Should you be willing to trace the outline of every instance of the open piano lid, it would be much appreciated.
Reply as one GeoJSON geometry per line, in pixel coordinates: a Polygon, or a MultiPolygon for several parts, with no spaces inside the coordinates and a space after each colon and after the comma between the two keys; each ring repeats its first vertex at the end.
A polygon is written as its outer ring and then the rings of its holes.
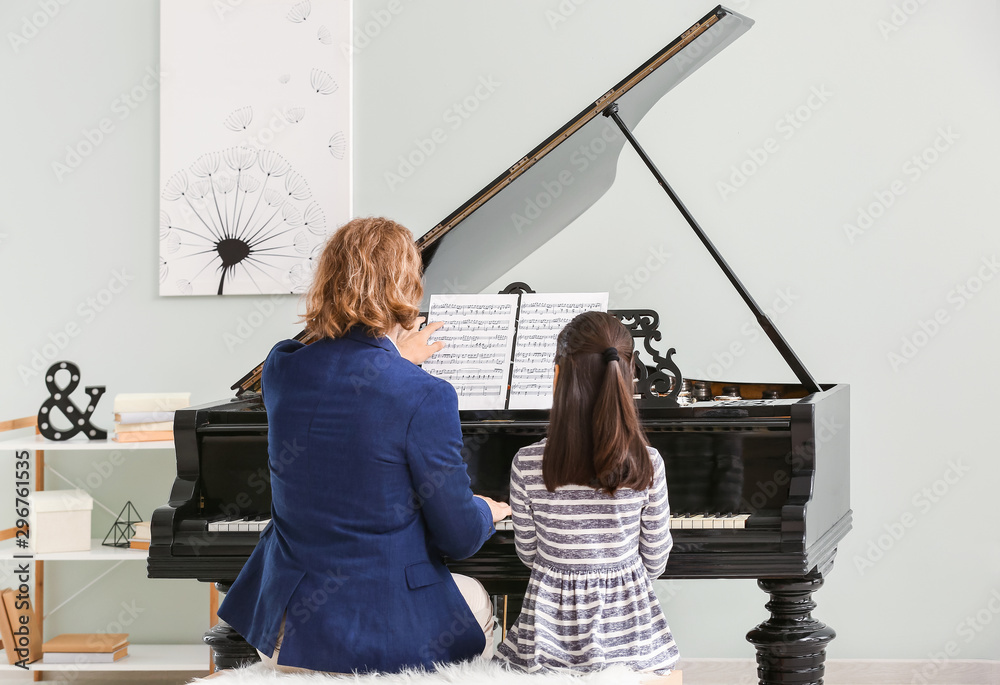
{"type": "MultiPolygon", "coordinates": [[[[618,102],[620,118],[632,129],[664,95],[749,29],[754,21],[720,5],[606,92],[415,242],[423,256],[426,295],[454,290],[449,284],[460,283],[471,292],[478,292],[508,271],[579,217],[608,191],[615,178],[619,156],[627,141],[613,121],[601,114],[610,103],[618,102]],[[573,187],[557,194],[551,202],[531,203],[545,188],[545,184],[560,183],[571,173],[573,187]]],[[[259,391],[262,363],[231,387],[238,392],[259,391]]],[[[295,338],[310,343],[314,338],[305,330],[295,338]]]]}
{"type": "Polygon", "coordinates": [[[620,154],[627,141],[612,120],[601,114],[610,103],[618,102],[620,116],[632,130],[663,96],[750,28],[753,20],[719,6],[592,103],[417,241],[423,255],[426,293],[451,292],[457,282],[470,292],[479,292],[547,242],[599,200],[613,185],[620,154]]]}

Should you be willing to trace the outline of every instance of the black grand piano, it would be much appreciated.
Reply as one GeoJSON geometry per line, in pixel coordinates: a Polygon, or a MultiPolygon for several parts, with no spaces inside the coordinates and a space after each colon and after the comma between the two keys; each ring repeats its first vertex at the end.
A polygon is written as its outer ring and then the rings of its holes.
{"type": "MultiPolygon", "coordinates": [[[[619,156],[627,144],[637,153],[752,311],[797,378],[798,383],[733,383],[683,378],[669,351],[662,348],[658,313],[650,308],[612,311],[632,331],[636,344],[637,401],[648,438],[665,460],[675,545],[663,578],[754,578],[769,597],[770,616],[746,636],[756,646],[760,683],[821,683],[826,646],[836,633],[812,617],[812,596],[832,568],[838,543],[852,527],[849,494],[849,387],[817,383],[755,302],[631,132],[659,98],[751,27],[753,21],[720,5],[574,117],[417,241],[423,255],[427,293],[446,292],[455,281],[478,293],[583,214],[612,186],[619,156]],[[555,183],[562,191],[539,200],[555,183]],[[516,230],[522,221],[530,221],[530,230],[516,230]]],[[[258,366],[233,386],[237,397],[177,412],[174,426],[177,473],[167,504],[153,512],[147,573],[152,578],[192,578],[215,583],[223,592],[235,580],[271,515],[266,422],[258,366]]],[[[517,448],[536,441],[546,432],[547,411],[536,410],[461,411],[466,460],[474,491],[504,500],[508,494],[510,465],[517,448]]],[[[478,578],[492,595],[503,626],[515,619],[530,572],[515,555],[512,530],[500,530],[471,559],[448,563],[453,571],[478,578]]],[[[220,669],[257,659],[254,650],[230,627],[221,622],[206,635],[220,669]]],[[[514,283],[509,291],[529,291],[527,284],[514,283]]]]}

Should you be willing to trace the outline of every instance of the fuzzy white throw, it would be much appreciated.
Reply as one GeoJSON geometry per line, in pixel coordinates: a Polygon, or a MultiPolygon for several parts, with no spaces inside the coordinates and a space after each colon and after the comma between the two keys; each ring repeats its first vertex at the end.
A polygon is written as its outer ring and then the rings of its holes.
{"type": "Polygon", "coordinates": [[[641,677],[648,677],[653,674],[638,674],[624,667],[611,667],[599,672],[579,674],[552,672],[529,674],[507,669],[499,663],[481,661],[445,665],[433,672],[414,670],[393,674],[351,675],[339,676],[320,674],[278,673],[260,663],[244,668],[231,670],[211,679],[195,679],[194,683],[200,682],[213,685],[344,685],[348,684],[355,685],[639,685],[641,677]]]}

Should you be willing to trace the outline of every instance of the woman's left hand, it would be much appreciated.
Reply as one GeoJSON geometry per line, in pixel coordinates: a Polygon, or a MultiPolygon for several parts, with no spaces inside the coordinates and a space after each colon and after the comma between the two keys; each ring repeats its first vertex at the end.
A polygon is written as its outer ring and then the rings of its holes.
{"type": "Polygon", "coordinates": [[[428,339],[433,333],[443,326],[444,322],[434,322],[429,324],[421,330],[420,326],[426,318],[418,316],[411,329],[401,329],[396,340],[396,344],[402,357],[419,366],[434,354],[444,348],[445,344],[442,340],[428,345],[428,339]]]}

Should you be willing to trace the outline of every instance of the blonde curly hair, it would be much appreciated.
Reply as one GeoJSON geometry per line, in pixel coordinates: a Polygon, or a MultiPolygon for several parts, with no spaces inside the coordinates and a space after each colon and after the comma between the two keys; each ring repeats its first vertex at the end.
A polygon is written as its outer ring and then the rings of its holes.
{"type": "Polygon", "coordinates": [[[378,217],[354,218],[335,232],[323,249],[312,284],[306,296],[306,314],[302,317],[308,330],[316,337],[343,337],[352,326],[363,325],[369,334],[375,337],[385,336],[397,323],[409,329],[416,319],[423,294],[423,285],[421,280],[422,260],[409,229],[389,219],[378,217]]]}

